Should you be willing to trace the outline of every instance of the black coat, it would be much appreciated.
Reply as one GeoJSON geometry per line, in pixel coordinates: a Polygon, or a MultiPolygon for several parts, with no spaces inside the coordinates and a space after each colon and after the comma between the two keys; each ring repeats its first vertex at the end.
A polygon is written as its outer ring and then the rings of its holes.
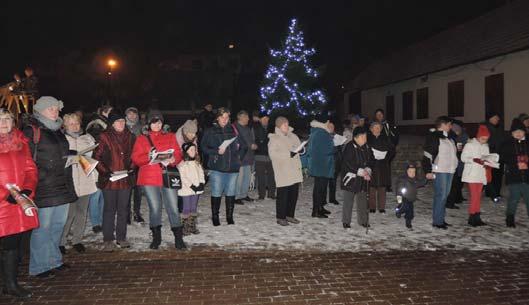
{"type": "Polygon", "coordinates": [[[387,151],[387,154],[383,160],[374,160],[374,165],[372,169],[372,179],[369,186],[378,187],[384,187],[391,186],[391,171],[390,160],[392,160],[395,155],[395,148],[390,139],[386,135],[381,133],[378,138],[370,133],[368,136],[368,145],[373,149],[381,151],[387,151]]]}
{"type": "Polygon", "coordinates": [[[490,135],[489,142],[488,140],[489,149],[491,153],[498,153],[503,142],[507,139],[505,131],[503,130],[501,126],[497,126],[493,125],[489,122],[486,122],[485,125],[489,131],[490,135]]]}
{"type": "Polygon", "coordinates": [[[207,129],[201,141],[201,151],[208,155],[208,167],[210,170],[222,172],[231,172],[229,173],[239,172],[241,165],[241,161],[249,148],[246,146],[244,141],[237,139],[229,145],[223,155],[218,155],[218,148],[223,142],[237,136],[231,124],[228,124],[223,128],[216,124],[212,128],[207,129]]]}
{"type": "Polygon", "coordinates": [[[355,193],[363,191],[367,191],[368,186],[368,182],[359,176],[353,177],[346,185],[344,177],[349,173],[357,175],[359,168],[372,168],[374,159],[371,148],[366,144],[360,147],[353,140],[352,142],[347,143],[342,155],[342,163],[341,188],[344,190],[355,193]]]}
{"type": "Polygon", "coordinates": [[[253,130],[254,130],[255,140],[255,144],[257,145],[257,149],[254,151],[255,155],[259,155],[268,156],[268,141],[269,143],[268,133],[267,129],[263,127],[260,123],[256,124],[255,123],[253,130]]]}
{"type": "Polygon", "coordinates": [[[40,208],[57,206],[74,202],[78,199],[74,187],[72,173],[72,167],[65,168],[66,159],[62,157],[67,155],[69,151],[69,144],[65,136],[61,130],[54,131],[47,128],[38,121],[31,122],[38,130],[34,136],[34,130],[32,126],[27,126],[22,130],[28,139],[32,155],[34,155],[36,145],[36,163],[38,168],[39,178],[35,196],[35,203],[40,208]],[[34,144],[34,140],[39,143],[34,144]]]}
{"type": "Polygon", "coordinates": [[[521,183],[529,183],[529,170],[518,170],[518,164],[519,160],[521,161],[526,160],[526,163],[529,155],[529,142],[527,139],[519,141],[512,137],[510,137],[502,146],[500,152],[500,162],[505,164],[506,185],[521,183]]]}

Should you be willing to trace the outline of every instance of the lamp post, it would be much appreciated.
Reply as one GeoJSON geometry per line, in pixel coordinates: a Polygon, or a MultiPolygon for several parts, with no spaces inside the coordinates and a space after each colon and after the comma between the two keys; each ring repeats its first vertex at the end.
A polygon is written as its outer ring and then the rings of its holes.
{"type": "Polygon", "coordinates": [[[109,100],[111,100],[113,97],[112,83],[113,77],[114,68],[117,66],[117,61],[114,59],[110,58],[107,62],[107,67],[108,65],[109,69],[107,73],[108,77],[109,96],[109,100]]]}

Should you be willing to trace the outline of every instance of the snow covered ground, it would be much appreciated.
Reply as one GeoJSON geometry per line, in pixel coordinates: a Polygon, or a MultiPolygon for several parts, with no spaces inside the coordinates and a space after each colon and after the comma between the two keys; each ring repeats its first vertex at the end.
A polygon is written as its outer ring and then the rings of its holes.
{"type": "MultiPolygon", "coordinates": [[[[408,231],[404,225],[404,219],[397,219],[394,212],[395,204],[395,196],[388,193],[387,214],[370,214],[371,227],[368,232],[356,224],[356,212],[354,207],[352,228],[347,230],[343,229],[341,219],[342,205],[327,204],[326,208],[332,212],[328,219],[311,218],[312,196],[312,179],[307,179],[301,189],[296,212],[296,216],[302,223],[283,227],[276,224],[275,213],[275,201],[268,199],[235,207],[235,225],[226,225],[224,199],[221,208],[221,226],[213,227],[210,220],[211,212],[208,190],[201,198],[199,206],[199,228],[202,234],[184,237],[189,246],[213,246],[228,250],[261,249],[320,251],[361,251],[466,249],[473,250],[512,249],[525,250],[529,249],[529,222],[524,204],[520,203],[517,215],[517,228],[508,230],[505,226],[505,203],[494,204],[485,197],[482,202],[482,219],[490,225],[483,227],[473,228],[467,225],[467,203],[460,204],[460,210],[447,210],[447,222],[454,225],[447,230],[433,229],[431,225],[431,204],[433,191],[431,185],[419,191],[419,200],[415,206],[414,231],[408,231]]],[[[128,239],[133,245],[130,251],[149,251],[150,233],[148,223],[141,225],[133,224],[128,227],[128,239]]],[[[164,213],[163,239],[162,248],[173,248],[173,238],[167,218],[164,213]]],[[[102,236],[93,234],[89,222],[87,228],[86,241],[93,246],[99,246],[102,242],[102,236]]],[[[144,197],[142,208],[144,218],[148,221],[148,208],[144,197]]],[[[342,202],[341,190],[337,190],[337,200],[342,202]]],[[[252,198],[257,198],[257,193],[251,192],[252,198]]],[[[465,189],[464,196],[469,198],[465,189]]]]}

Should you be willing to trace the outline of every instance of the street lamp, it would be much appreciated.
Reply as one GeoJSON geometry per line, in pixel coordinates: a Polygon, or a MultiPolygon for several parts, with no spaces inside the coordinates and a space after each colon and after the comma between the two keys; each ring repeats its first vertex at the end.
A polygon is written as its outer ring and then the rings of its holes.
{"type": "Polygon", "coordinates": [[[108,58],[107,64],[109,68],[109,71],[107,72],[109,84],[109,98],[110,100],[113,96],[112,87],[113,71],[116,66],[117,66],[117,62],[115,59],[111,58],[109,60],[108,58]]]}

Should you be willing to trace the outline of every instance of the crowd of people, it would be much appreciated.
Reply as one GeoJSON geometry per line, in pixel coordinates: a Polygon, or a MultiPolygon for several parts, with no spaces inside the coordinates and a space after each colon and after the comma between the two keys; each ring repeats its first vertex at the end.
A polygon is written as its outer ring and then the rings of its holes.
{"type": "Polygon", "coordinates": [[[152,110],[144,114],[132,106],[123,112],[108,106],[102,106],[94,117],[84,123],[82,111],[62,115],[63,102],[49,95],[37,99],[32,117],[17,128],[15,116],[6,110],[0,110],[0,235],[2,247],[1,263],[4,292],[21,297],[32,296],[16,280],[22,245],[29,236],[29,274],[43,279],[52,277],[70,267],[62,260],[68,248],[84,253],[83,237],[88,216],[94,233],[102,233],[102,250],[108,252],[132,246],[127,239],[127,225],[132,222],[145,223],[141,210],[142,196],[146,197],[149,212],[148,223],[152,238],[149,249],[158,249],[162,241],[162,210],[167,214],[176,249],[186,249],[185,236],[200,233],[197,224],[199,198],[209,183],[212,226],[221,226],[220,209],[224,197],[226,223],[233,226],[235,207],[268,198],[276,201],[276,224],[283,226],[300,224],[295,215],[300,186],[306,173],[314,178],[312,217],[325,218],[331,213],[325,206],[329,203],[338,205],[336,190],[338,184],[343,192],[343,229],[351,229],[352,208],[356,204],[357,224],[368,229],[370,213],[386,213],[387,193],[393,191],[397,204],[396,217],[404,216],[406,228],[412,229],[417,190],[431,180],[434,188],[432,222],[433,228],[446,229],[445,208],[455,208],[463,199],[461,190],[464,182],[468,185],[470,197],[468,225],[483,226],[480,214],[481,193],[484,186],[489,197],[496,202],[501,200],[502,177],[505,173],[509,194],[505,225],[514,228],[517,203],[523,196],[529,212],[529,143],[525,137],[529,127],[529,116],[524,114],[511,122],[510,135],[503,132],[498,115],[490,115],[470,141],[462,122],[444,116],[436,119],[434,129],[426,136],[423,162],[408,162],[403,176],[392,179],[391,165],[399,143],[399,130],[386,120],[383,109],[376,110],[372,120],[355,114],[338,125],[326,112],[319,113],[310,124],[310,133],[299,138],[286,116],[269,117],[266,113],[239,111],[231,123],[231,110],[206,105],[197,119],[191,118],[173,132],[160,111],[152,110]],[[251,198],[248,191],[254,186],[259,198],[251,198]],[[6,185],[16,185],[15,192],[6,185]]]}

